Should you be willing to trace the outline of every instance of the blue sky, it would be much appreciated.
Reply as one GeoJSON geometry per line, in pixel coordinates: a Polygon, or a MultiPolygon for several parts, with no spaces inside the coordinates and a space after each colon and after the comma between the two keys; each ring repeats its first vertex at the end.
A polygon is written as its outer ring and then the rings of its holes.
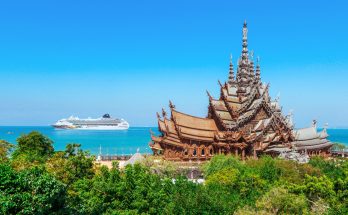
{"type": "Polygon", "coordinates": [[[348,17],[346,9],[348,5],[345,1],[221,1],[132,1],[63,1],[14,1],[0,2],[0,125],[49,125],[58,119],[72,115],[97,117],[105,113],[124,118],[134,126],[156,126],[156,111],[160,111],[162,107],[168,107],[168,99],[172,100],[178,110],[198,116],[206,116],[208,101],[206,90],[216,97],[220,94],[217,80],[225,81],[228,75],[229,53],[238,56],[241,51],[241,30],[244,19],[248,20],[249,34],[249,49],[253,49],[256,55],[260,56],[263,81],[272,83],[270,93],[274,98],[280,91],[282,108],[286,114],[292,108],[297,128],[309,125],[313,119],[317,119],[320,125],[328,122],[331,127],[348,127],[348,59],[347,55],[348,45],[348,17]]]}

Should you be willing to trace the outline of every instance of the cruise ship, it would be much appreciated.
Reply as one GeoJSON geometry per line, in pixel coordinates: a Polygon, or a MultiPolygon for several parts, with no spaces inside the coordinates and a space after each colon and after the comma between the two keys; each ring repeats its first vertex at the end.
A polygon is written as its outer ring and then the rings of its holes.
{"type": "Polygon", "coordinates": [[[111,118],[112,117],[108,114],[104,114],[102,117],[94,119],[93,118],[81,119],[77,117],[72,116],[66,119],[64,119],[58,120],[55,124],[51,125],[56,128],[63,129],[69,129],[90,130],[127,130],[129,127],[129,123],[123,119],[111,118]]]}

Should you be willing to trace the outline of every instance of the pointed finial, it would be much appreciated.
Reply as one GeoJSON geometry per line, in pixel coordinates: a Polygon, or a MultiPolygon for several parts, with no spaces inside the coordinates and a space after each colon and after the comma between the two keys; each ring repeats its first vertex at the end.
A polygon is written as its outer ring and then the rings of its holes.
{"type": "Polygon", "coordinates": [[[210,100],[212,99],[212,97],[208,91],[207,89],[206,92],[210,100]]]}
{"type": "Polygon", "coordinates": [[[172,100],[169,100],[169,105],[170,109],[175,109],[175,105],[172,105],[174,104],[170,101],[172,100]]]}
{"type": "Polygon", "coordinates": [[[230,57],[230,64],[232,64],[232,61],[233,57],[231,52],[230,57]]]}
{"type": "Polygon", "coordinates": [[[164,109],[163,107],[162,109],[162,114],[163,118],[165,118],[167,114],[165,110],[164,109]]]}
{"type": "MultiPolygon", "coordinates": [[[[243,41],[245,41],[246,43],[248,30],[247,27],[247,25],[246,20],[243,25],[243,31],[242,29],[243,35],[243,41]]],[[[248,44],[244,44],[242,45],[246,45],[248,44]]]]}
{"type": "Polygon", "coordinates": [[[247,22],[245,18],[244,22],[243,27],[247,27],[247,22]]]}
{"type": "Polygon", "coordinates": [[[218,83],[222,89],[223,86],[221,82],[219,81],[221,80],[218,80],[218,83]]]}
{"type": "Polygon", "coordinates": [[[260,59],[259,55],[258,57],[257,55],[257,63],[259,66],[260,59]]]}
{"type": "Polygon", "coordinates": [[[317,123],[317,120],[314,119],[312,122],[312,127],[316,127],[317,123]]]}
{"type": "MultiPolygon", "coordinates": [[[[247,38],[248,29],[247,28],[247,24],[245,20],[243,27],[243,41],[246,42],[247,38]]],[[[244,45],[243,43],[243,48],[245,44],[246,47],[247,43],[245,43],[244,45]]]]}

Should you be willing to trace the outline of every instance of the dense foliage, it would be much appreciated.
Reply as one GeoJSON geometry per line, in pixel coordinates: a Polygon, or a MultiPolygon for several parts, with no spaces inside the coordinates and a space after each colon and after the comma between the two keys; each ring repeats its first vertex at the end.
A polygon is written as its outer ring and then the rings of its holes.
{"type": "Polygon", "coordinates": [[[1,208],[0,212],[3,214],[43,214],[63,212],[64,208],[66,193],[66,186],[61,182],[56,179],[41,168],[35,167],[30,169],[17,172],[7,164],[0,164],[0,202],[1,208]]]}
{"type": "Polygon", "coordinates": [[[240,161],[232,156],[216,156],[209,162],[205,163],[202,167],[205,182],[201,184],[190,181],[185,177],[186,172],[177,164],[148,159],[142,164],[129,165],[120,170],[116,161],[110,170],[105,166],[97,166],[93,164],[94,158],[80,148],[80,144],[68,144],[65,151],[53,152],[53,142],[36,131],[19,138],[12,156],[8,156],[13,146],[6,142],[0,141],[0,214],[348,214],[348,162],[343,159],[337,159],[325,160],[319,157],[312,158],[309,164],[299,164],[295,162],[265,157],[255,160],[240,161]]]}
{"type": "Polygon", "coordinates": [[[0,162],[3,163],[3,162],[8,161],[8,157],[10,153],[13,148],[13,145],[6,141],[2,140],[0,140],[0,162]]]}
{"type": "Polygon", "coordinates": [[[28,134],[24,134],[17,138],[17,146],[12,154],[12,162],[14,167],[19,170],[39,165],[45,163],[48,158],[54,153],[53,142],[52,140],[38,132],[34,131],[28,134]]]}

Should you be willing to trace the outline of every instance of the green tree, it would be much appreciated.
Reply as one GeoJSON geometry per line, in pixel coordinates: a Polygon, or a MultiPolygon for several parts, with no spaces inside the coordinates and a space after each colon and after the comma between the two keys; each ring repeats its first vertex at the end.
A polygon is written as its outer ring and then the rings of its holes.
{"type": "Polygon", "coordinates": [[[237,183],[240,176],[240,173],[238,169],[235,169],[231,167],[228,167],[209,175],[206,179],[206,184],[220,184],[226,186],[233,186],[237,183]]]}
{"type": "Polygon", "coordinates": [[[236,209],[245,205],[254,205],[256,200],[269,189],[269,183],[261,177],[259,169],[263,166],[265,160],[256,160],[244,162],[243,163],[234,157],[221,155],[215,157],[203,167],[206,178],[206,186],[207,192],[218,194],[210,200],[221,207],[218,213],[231,213],[236,210],[236,209]],[[226,203],[226,205],[215,201],[220,198],[229,199],[225,200],[221,199],[220,202],[226,203]]]}
{"type": "Polygon", "coordinates": [[[318,176],[322,175],[322,174],[319,169],[309,164],[299,164],[298,162],[280,159],[276,159],[275,162],[277,169],[279,169],[280,173],[279,177],[278,182],[280,185],[284,185],[286,183],[294,184],[298,184],[302,183],[303,179],[304,179],[305,175],[318,176]]]}
{"type": "Polygon", "coordinates": [[[309,160],[309,164],[316,168],[320,169],[320,171],[328,177],[333,180],[335,180],[339,178],[343,179],[346,176],[345,171],[343,167],[347,164],[347,161],[346,160],[334,159],[330,160],[326,160],[322,157],[318,156],[316,157],[312,157],[310,161],[309,160]]]}
{"type": "Polygon", "coordinates": [[[8,157],[9,155],[9,154],[13,148],[13,145],[8,142],[4,140],[0,140],[0,163],[5,162],[6,162],[10,159],[8,157]]]}
{"type": "Polygon", "coordinates": [[[145,213],[150,214],[172,214],[173,210],[173,204],[171,203],[172,182],[166,180],[162,180],[158,175],[151,173],[150,169],[138,164],[133,165],[128,165],[122,173],[114,166],[110,171],[105,166],[101,168],[99,172],[91,179],[85,178],[74,183],[70,195],[69,207],[72,209],[75,214],[133,214],[145,213]]]}
{"type": "Polygon", "coordinates": [[[35,167],[30,169],[17,172],[10,166],[6,164],[0,164],[0,202],[1,208],[0,212],[3,214],[46,214],[61,213],[65,212],[64,208],[66,193],[65,185],[64,185],[46,172],[41,168],[35,167]]]}
{"type": "Polygon", "coordinates": [[[261,199],[256,202],[256,206],[258,210],[262,211],[266,211],[271,213],[274,214],[304,214],[308,212],[308,208],[307,201],[304,195],[298,195],[290,193],[285,189],[279,187],[275,187],[265,194],[261,199]]]}
{"type": "Polygon", "coordinates": [[[203,170],[206,177],[210,177],[208,176],[226,168],[242,169],[242,165],[241,163],[238,159],[233,156],[229,155],[216,155],[208,162],[203,166],[203,170]]]}
{"type": "MultiPolygon", "coordinates": [[[[300,195],[305,195],[309,202],[313,211],[323,211],[323,209],[329,210],[329,206],[333,206],[339,208],[343,206],[336,204],[338,203],[336,194],[334,190],[334,185],[332,181],[328,177],[324,175],[319,177],[306,175],[305,178],[301,184],[295,184],[288,186],[290,192],[300,195]],[[326,201],[330,205],[326,206],[326,201]]],[[[337,215],[338,214],[336,210],[337,215]]]]}
{"type": "Polygon", "coordinates": [[[281,171],[279,167],[277,167],[276,162],[276,160],[269,156],[262,156],[258,161],[258,170],[260,174],[261,178],[262,178],[272,183],[276,182],[279,178],[281,174],[281,171]]]}
{"type": "Polygon", "coordinates": [[[47,170],[56,177],[63,182],[68,185],[69,185],[80,179],[85,178],[92,178],[94,174],[94,164],[93,166],[94,157],[89,154],[89,152],[82,150],[80,144],[68,144],[65,151],[60,152],[56,152],[51,158],[47,160],[46,165],[47,170]]]}
{"type": "Polygon", "coordinates": [[[19,169],[23,169],[32,166],[45,163],[46,160],[54,153],[53,142],[52,140],[38,132],[34,131],[28,134],[24,134],[17,138],[17,146],[13,153],[12,152],[13,166],[19,169]]]}

